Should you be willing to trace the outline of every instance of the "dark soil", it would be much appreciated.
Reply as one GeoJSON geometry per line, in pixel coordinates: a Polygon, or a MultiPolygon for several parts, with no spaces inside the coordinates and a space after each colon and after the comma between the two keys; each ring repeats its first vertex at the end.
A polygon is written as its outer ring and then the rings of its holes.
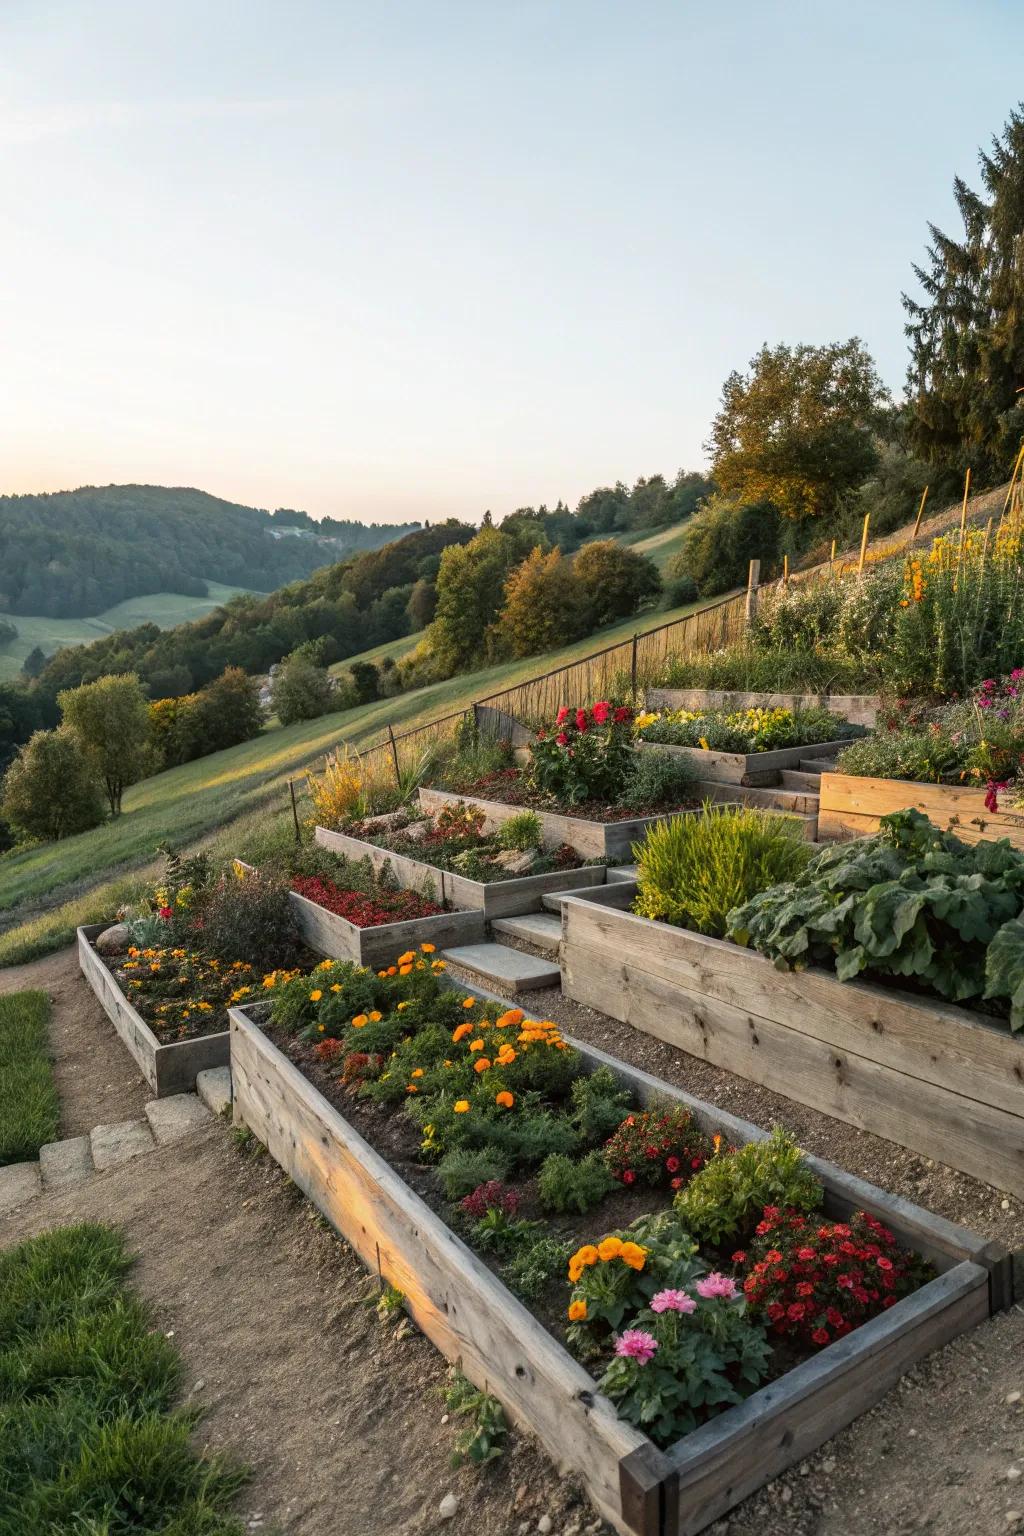
{"type": "Polygon", "coordinates": [[[588,801],[570,805],[560,803],[530,787],[527,777],[521,770],[514,768],[497,772],[467,785],[455,787],[436,785],[468,798],[476,798],[599,823],[611,823],[673,813],[693,807],[698,803],[690,798],[673,805],[624,806],[597,801],[588,801]]]}

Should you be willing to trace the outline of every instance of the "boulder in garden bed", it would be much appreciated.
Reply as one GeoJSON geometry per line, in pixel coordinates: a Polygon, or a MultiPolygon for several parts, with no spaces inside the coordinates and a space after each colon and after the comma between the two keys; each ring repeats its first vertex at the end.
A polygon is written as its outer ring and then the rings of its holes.
{"type": "Polygon", "coordinates": [[[426,840],[431,831],[431,822],[424,820],[410,822],[404,829],[402,835],[407,841],[418,844],[426,840]]]}
{"type": "Polygon", "coordinates": [[[117,955],[126,952],[132,942],[132,936],[130,928],[124,923],[117,923],[108,928],[95,939],[95,950],[102,955],[117,955]]]}
{"type": "Polygon", "coordinates": [[[384,813],[366,818],[361,825],[364,830],[386,831],[404,819],[407,813],[400,810],[388,813],[384,813]]]}
{"type": "Polygon", "coordinates": [[[530,872],[536,862],[536,855],[531,851],[506,850],[496,856],[493,863],[506,872],[513,875],[524,875],[530,872]]]}

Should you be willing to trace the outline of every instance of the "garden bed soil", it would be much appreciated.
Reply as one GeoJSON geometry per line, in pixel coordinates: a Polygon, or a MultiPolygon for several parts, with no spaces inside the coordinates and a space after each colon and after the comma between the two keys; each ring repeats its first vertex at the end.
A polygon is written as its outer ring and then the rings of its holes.
{"type": "Polygon", "coordinates": [[[870,729],[874,728],[881,703],[879,696],[866,694],[851,695],[826,693],[810,694],[775,693],[701,689],[654,688],[646,690],[645,707],[651,710],[722,710],[734,712],[755,708],[782,708],[792,711],[814,708],[824,709],[841,718],[870,729]]]}
{"type": "MultiPolygon", "coordinates": [[[[246,1010],[230,1011],[236,1117],[246,1124],[382,1278],[401,1290],[418,1325],[472,1380],[496,1394],[516,1419],[531,1424],[559,1463],[578,1470],[600,1510],[620,1530],[652,1536],[691,1536],[872,1403],[919,1358],[1008,1303],[1009,1262],[1004,1254],[910,1206],[892,1218],[898,1204],[854,1180],[846,1207],[871,1210],[894,1229],[899,1240],[938,1262],[939,1277],[735,1408],[727,1410],[662,1453],[616,1416],[589,1378],[429,1208],[270,1041],[246,1010]]],[[[591,1065],[610,1064],[642,1097],[665,1089],[652,1079],[645,1086],[623,1065],[591,1057],[591,1065]]],[[[723,1121],[720,1112],[683,1096],[707,1130],[723,1121]]],[[[725,1130],[738,1143],[761,1133],[726,1116],[725,1130]]],[[[832,1168],[832,1184],[844,1177],[832,1168]]]]}
{"type": "Polygon", "coordinates": [[[923,812],[939,829],[952,832],[966,843],[1005,838],[1016,848],[1024,851],[1024,810],[1011,810],[1007,793],[1003,795],[1003,806],[994,813],[985,808],[986,789],[858,776],[828,771],[821,775],[819,814],[819,838],[824,841],[846,840],[870,835],[877,831],[882,816],[910,808],[923,812]]]}
{"type": "Polygon", "coordinates": [[[563,904],[562,965],[565,995],[713,1063],[947,1164],[1024,1198],[1024,1039],[981,1014],[862,982],[843,983],[824,971],[780,972],[762,955],[726,942],[596,904],[571,899],[563,904]]]}
{"type": "MultiPolygon", "coordinates": [[[[607,813],[603,817],[588,818],[585,807],[574,807],[572,812],[536,810],[541,824],[544,846],[552,849],[568,843],[583,857],[615,862],[629,862],[633,845],[644,837],[650,826],[682,814],[696,814],[700,808],[689,804],[638,817],[636,812],[618,807],[596,807],[597,811],[607,813]]],[[[471,792],[457,793],[443,789],[422,788],[418,791],[420,807],[432,814],[446,804],[471,803],[485,812],[485,830],[495,830],[522,810],[523,804],[488,799],[471,792]]]]}
{"type": "MultiPolygon", "coordinates": [[[[550,797],[531,787],[527,773],[519,768],[510,768],[487,775],[459,792],[445,791],[449,795],[479,804],[492,801],[522,809],[529,809],[554,815],[598,822],[604,824],[654,816],[662,812],[664,808],[653,806],[638,808],[595,800],[583,801],[568,807],[553,803],[550,797]]],[[[693,808],[693,802],[683,802],[676,810],[693,808]]]]}
{"type": "Polygon", "coordinates": [[[539,909],[544,893],[600,885],[605,882],[606,872],[604,865],[586,865],[534,875],[479,881],[441,869],[418,857],[412,857],[350,835],[317,826],[314,833],[317,844],[352,860],[369,859],[376,870],[387,869],[401,885],[423,892],[432,892],[450,905],[462,909],[481,910],[487,919],[517,915],[539,909]]]}
{"type": "Polygon", "coordinates": [[[214,1013],[206,1032],[185,1040],[164,1044],[128,1000],[105,961],[94,949],[94,940],[112,924],[101,923],[82,927],[76,930],[79,964],[83,975],[157,1098],[193,1090],[198,1072],[227,1065],[229,1060],[229,1035],[223,1024],[223,1016],[214,1013]]]}

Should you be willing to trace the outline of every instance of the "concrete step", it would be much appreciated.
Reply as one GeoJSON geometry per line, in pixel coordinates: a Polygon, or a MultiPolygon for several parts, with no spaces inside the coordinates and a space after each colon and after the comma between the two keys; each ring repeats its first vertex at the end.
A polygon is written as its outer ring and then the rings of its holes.
{"type": "Polygon", "coordinates": [[[158,1145],[167,1145],[182,1139],[194,1130],[203,1128],[212,1118],[211,1111],[195,1093],[183,1093],[147,1102],[145,1106],[145,1112],[153,1138],[158,1145]]]}
{"type": "Polygon", "coordinates": [[[800,761],[798,767],[799,771],[820,777],[822,772],[835,770],[835,758],[819,758],[809,757],[800,761]]]}
{"type": "Polygon", "coordinates": [[[104,1172],[138,1156],[153,1150],[155,1142],[147,1119],[113,1123],[95,1126],[90,1134],[92,1158],[97,1171],[104,1172]]]}
{"type": "Polygon", "coordinates": [[[809,792],[817,796],[820,789],[820,773],[793,769],[781,769],[779,775],[780,787],[785,789],[809,792]]]}
{"type": "Polygon", "coordinates": [[[196,1091],[199,1097],[211,1112],[216,1115],[226,1114],[232,1107],[232,1084],[230,1068],[225,1066],[200,1071],[196,1080],[196,1091]]]}
{"type": "Polygon", "coordinates": [[[558,956],[561,939],[561,923],[559,918],[547,912],[541,912],[493,920],[491,925],[494,932],[517,940],[547,955],[558,956]]]}
{"type": "Polygon", "coordinates": [[[606,882],[612,884],[623,881],[633,881],[637,880],[638,870],[636,863],[610,867],[606,871],[606,882]]]}
{"type": "Polygon", "coordinates": [[[453,947],[443,952],[443,957],[450,965],[469,972],[504,995],[561,985],[561,971],[557,964],[498,943],[484,943],[453,947]]]}
{"type": "Polygon", "coordinates": [[[96,1170],[93,1162],[90,1137],[84,1135],[44,1145],[40,1148],[39,1159],[42,1184],[45,1189],[63,1190],[92,1177],[96,1170]]]}

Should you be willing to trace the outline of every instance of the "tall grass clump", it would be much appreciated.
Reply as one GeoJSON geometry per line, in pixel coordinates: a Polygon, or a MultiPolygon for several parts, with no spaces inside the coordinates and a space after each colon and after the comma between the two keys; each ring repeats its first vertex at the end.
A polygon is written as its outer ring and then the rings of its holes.
{"type": "Polygon", "coordinates": [[[41,1145],[57,1139],[59,1131],[59,1106],[50,1057],[47,1033],[50,1005],[44,992],[34,990],[0,996],[0,1166],[37,1159],[41,1145]]]}
{"type": "Polygon", "coordinates": [[[802,836],[802,826],[796,820],[756,809],[719,807],[706,802],[701,812],[653,825],[644,842],[635,848],[638,868],[638,892],[634,908],[639,915],[716,937],[725,937],[729,911],[769,887],[792,879],[805,867],[809,852],[802,836]]]}
{"type": "Polygon", "coordinates": [[[147,1536],[160,1531],[180,1536],[243,1536],[243,1522],[228,1512],[244,1476],[218,1459],[197,1454],[190,1443],[197,1416],[172,1408],[180,1382],[180,1363],[173,1347],[123,1281],[131,1262],[119,1233],[98,1224],[53,1229],[0,1255],[0,1536],[47,1536],[59,1532],[117,1536],[147,1536]]]}

